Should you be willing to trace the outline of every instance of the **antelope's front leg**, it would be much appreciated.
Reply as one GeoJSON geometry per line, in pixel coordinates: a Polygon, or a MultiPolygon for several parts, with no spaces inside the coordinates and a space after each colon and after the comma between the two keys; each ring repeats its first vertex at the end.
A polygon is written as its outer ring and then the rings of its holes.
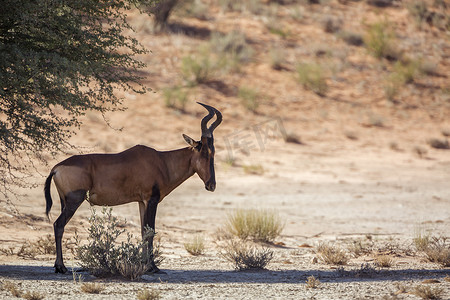
{"type": "Polygon", "coordinates": [[[160,272],[159,268],[155,265],[153,254],[153,242],[154,236],[153,234],[149,236],[145,236],[145,229],[148,227],[153,230],[153,233],[155,233],[155,222],[157,207],[159,200],[152,199],[153,197],[146,203],[141,201],[139,205],[140,210],[141,220],[141,227],[142,239],[146,238],[147,248],[148,253],[150,253],[152,257],[151,266],[151,272],[156,273],[160,272]]]}

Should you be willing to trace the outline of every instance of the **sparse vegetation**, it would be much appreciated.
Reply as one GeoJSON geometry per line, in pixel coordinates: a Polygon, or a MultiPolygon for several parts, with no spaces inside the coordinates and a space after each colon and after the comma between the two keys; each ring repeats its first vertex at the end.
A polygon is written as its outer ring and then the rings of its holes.
{"type": "Polygon", "coordinates": [[[322,66],[316,63],[302,63],[297,66],[297,73],[299,82],[306,88],[314,92],[320,96],[325,96],[328,90],[328,86],[326,81],[325,72],[322,66]]]}
{"type": "Polygon", "coordinates": [[[138,241],[134,244],[132,235],[128,234],[127,241],[118,245],[117,240],[121,234],[125,232],[125,229],[120,229],[118,218],[112,215],[112,209],[103,208],[103,216],[98,216],[93,209],[90,219],[89,235],[88,244],[79,246],[77,250],[77,257],[80,261],[80,265],[96,277],[105,277],[115,275],[120,275],[126,278],[133,280],[138,278],[146,272],[150,267],[152,258],[157,266],[161,261],[159,246],[148,250],[146,241],[152,237],[154,233],[151,229],[147,229],[145,233],[142,241],[138,241]]]}
{"type": "Polygon", "coordinates": [[[413,240],[415,247],[418,251],[425,251],[429,246],[431,242],[431,236],[430,234],[425,232],[422,228],[418,228],[415,230],[415,234],[413,240]]]}
{"type": "Polygon", "coordinates": [[[431,241],[427,247],[424,251],[429,261],[437,263],[443,266],[444,267],[450,267],[450,246],[447,242],[447,238],[443,237],[431,237],[431,241]]]}
{"type": "Polygon", "coordinates": [[[388,268],[392,266],[394,262],[393,258],[391,256],[387,255],[376,255],[375,258],[375,265],[379,267],[388,268]]]}
{"type": "Polygon", "coordinates": [[[153,289],[143,289],[137,293],[137,299],[140,300],[157,300],[161,299],[161,292],[157,290],[153,289]]]}
{"type": "Polygon", "coordinates": [[[12,296],[16,297],[20,297],[22,296],[22,292],[19,288],[16,283],[9,281],[5,281],[7,282],[3,282],[2,288],[10,293],[11,293],[12,296]]]}
{"type": "Polygon", "coordinates": [[[422,72],[421,65],[422,67],[422,61],[419,59],[405,59],[407,60],[397,61],[394,65],[394,71],[399,77],[403,83],[410,83],[414,81],[422,72]]]}
{"type": "Polygon", "coordinates": [[[245,64],[251,61],[254,52],[250,45],[247,43],[245,35],[240,31],[235,30],[227,34],[213,33],[209,43],[211,48],[221,59],[223,63],[223,67],[231,70],[232,71],[239,71],[242,64],[245,64]]]}
{"type": "Polygon", "coordinates": [[[29,300],[41,300],[45,298],[44,294],[40,293],[36,291],[28,291],[21,295],[21,297],[24,299],[29,300]]]}
{"type": "Polygon", "coordinates": [[[247,209],[248,210],[240,209],[228,215],[226,226],[227,231],[243,240],[247,239],[251,239],[255,241],[266,242],[273,242],[280,234],[284,226],[280,217],[276,212],[267,210],[247,209]]]}
{"type": "Polygon", "coordinates": [[[381,21],[370,25],[363,39],[368,51],[377,58],[386,58],[390,60],[397,60],[400,58],[400,54],[395,45],[395,36],[391,23],[385,21],[381,21]]]}
{"type": "Polygon", "coordinates": [[[264,173],[264,168],[262,167],[263,166],[258,164],[255,164],[251,165],[245,165],[244,164],[243,169],[246,174],[260,175],[263,175],[264,173]]]}
{"type": "Polygon", "coordinates": [[[339,247],[335,245],[330,245],[325,243],[321,243],[316,247],[315,251],[321,261],[327,264],[338,265],[346,265],[349,259],[347,255],[344,250],[343,250],[339,247]]]}
{"type": "Polygon", "coordinates": [[[219,64],[207,49],[203,49],[195,54],[188,56],[183,57],[181,71],[184,79],[192,86],[205,83],[211,80],[215,77],[219,64]]]}
{"type": "Polygon", "coordinates": [[[313,289],[318,288],[321,282],[316,278],[313,276],[309,276],[307,279],[306,284],[306,288],[313,289]]]}
{"type": "Polygon", "coordinates": [[[94,282],[89,282],[91,283],[83,283],[80,288],[82,292],[90,294],[100,294],[105,288],[103,284],[98,283],[94,282]]]}
{"type": "Polygon", "coordinates": [[[204,239],[202,236],[198,235],[197,235],[193,237],[193,239],[189,242],[185,243],[184,246],[185,250],[192,255],[196,256],[201,255],[203,254],[205,250],[204,239]]]}
{"type": "Polygon", "coordinates": [[[443,294],[443,289],[439,287],[432,287],[428,285],[418,285],[410,292],[413,294],[421,298],[422,299],[441,299],[441,295],[443,294]]]}
{"type": "Polygon", "coordinates": [[[244,270],[255,269],[264,269],[268,263],[272,260],[274,255],[273,251],[266,247],[255,246],[245,242],[230,240],[224,250],[221,254],[222,257],[234,264],[235,269],[240,271],[244,270]]]}
{"type": "Polygon", "coordinates": [[[256,111],[259,106],[258,92],[255,90],[251,88],[247,87],[240,87],[238,92],[238,96],[241,100],[242,105],[248,110],[252,112],[256,112],[256,111]]]}
{"type": "Polygon", "coordinates": [[[188,102],[188,92],[181,87],[180,86],[176,86],[174,87],[170,87],[163,89],[163,93],[165,102],[165,105],[170,108],[174,108],[178,109],[182,111],[185,111],[185,107],[187,102],[188,102]]]}

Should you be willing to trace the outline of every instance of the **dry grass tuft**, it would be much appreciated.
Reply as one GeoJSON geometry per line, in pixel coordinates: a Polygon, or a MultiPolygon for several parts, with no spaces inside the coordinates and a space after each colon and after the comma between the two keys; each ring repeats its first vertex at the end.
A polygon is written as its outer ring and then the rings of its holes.
{"type": "Polygon", "coordinates": [[[438,287],[432,287],[424,285],[419,285],[414,288],[411,292],[412,294],[417,296],[421,298],[422,299],[441,299],[441,297],[443,293],[443,289],[438,287]]]}
{"type": "Polygon", "coordinates": [[[21,297],[27,300],[41,300],[45,298],[45,296],[43,294],[36,291],[32,291],[34,292],[28,292],[24,293],[21,297]]]}
{"type": "Polygon", "coordinates": [[[250,239],[261,242],[273,242],[280,234],[284,227],[281,219],[275,211],[251,209],[248,210],[240,209],[231,214],[228,215],[226,226],[227,231],[233,235],[241,239],[250,239]]]}
{"type": "Polygon", "coordinates": [[[22,292],[19,288],[15,283],[10,281],[6,281],[5,283],[4,281],[2,288],[7,291],[11,293],[12,296],[16,297],[20,297],[22,296],[22,292]]]}
{"type": "Polygon", "coordinates": [[[184,247],[186,251],[192,255],[196,256],[201,255],[203,254],[205,250],[204,239],[202,236],[196,235],[191,241],[184,244],[184,247]]]}
{"type": "Polygon", "coordinates": [[[423,229],[417,228],[419,229],[416,229],[415,235],[413,239],[413,244],[414,242],[415,248],[419,251],[424,251],[429,247],[431,240],[431,236],[429,233],[425,233],[423,229]]]}
{"type": "Polygon", "coordinates": [[[320,281],[313,276],[309,276],[307,279],[306,284],[306,288],[313,289],[318,288],[321,283],[320,281]]]}
{"type": "Polygon", "coordinates": [[[329,245],[325,243],[320,243],[316,248],[315,252],[316,252],[320,260],[327,264],[338,265],[346,265],[349,259],[347,255],[344,250],[343,250],[337,246],[329,245]]]}
{"type": "Polygon", "coordinates": [[[306,88],[314,92],[320,96],[325,96],[328,90],[328,85],[326,81],[326,77],[324,68],[320,65],[316,63],[300,63],[297,68],[297,74],[299,82],[306,88]]]}
{"type": "Polygon", "coordinates": [[[262,175],[264,174],[264,170],[263,166],[259,164],[254,164],[256,165],[245,165],[244,164],[243,169],[246,174],[258,175],[262,175]]]}
{"type": "Polygon", "coordinates": [[[392,266],[394,262],[394,260],[391,256],[387,255],[377,255],[375,258],[375,265],[379,267],[381,267],[388,268],[392,266]]]}
{"type": "Polygon", "coordinates": [[[224,252],[221,253],[221,256],[232,263],[233,263],[236,270],[247,270],[264,269],[267,264],[273,259],[274,255],[272,250],[266,247],[257,247],[257,246],[232,240],[231,240],[225,248],[224,246],[224,252]]]}
{"type": "Polygon", "coordinates": [[[431,240],[430,244],[428,246],[424,251],[429,261],[432,262],[438,263],[444,267],[450,267],[450,245],[447,244],[447,239],[444,237],[432,237],[431,240]]]}
{"type": "Polygon", "coordinates": [[[161,292],[154,289],[149,290],[147,289],[143,289],[137,293],[137,299],[140,300],[156,300],[161,299],[161,292]]]}
{"type": "Polygon", "coordinates": [[[97,283],[83,283],[80,288],[82,292],[90,294],[100,294],[105,288],[103,284],[97,283]]]}

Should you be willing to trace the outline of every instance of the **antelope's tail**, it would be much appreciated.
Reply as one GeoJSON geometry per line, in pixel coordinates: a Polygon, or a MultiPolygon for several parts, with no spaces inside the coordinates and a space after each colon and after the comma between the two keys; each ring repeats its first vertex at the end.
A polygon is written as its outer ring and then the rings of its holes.
{"type": "Polygon", "coordinates": [[[48,219],[50,220],[49,217],[49,213],[51,209],[53,202],[51,196],[51,188],[50,190],[52,178],[54,175],[55,174],[53,170],[52,171],[47,178],[45,182],[44,191],[46,202],[46,214],[48,219]]]}

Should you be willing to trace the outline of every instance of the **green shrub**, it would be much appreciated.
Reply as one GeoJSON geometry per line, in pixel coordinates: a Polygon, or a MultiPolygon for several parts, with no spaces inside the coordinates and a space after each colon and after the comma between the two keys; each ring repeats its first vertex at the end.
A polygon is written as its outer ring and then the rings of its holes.
{"type": "MultiPolygon", "coordinates": [[[[150,268],[152,258],[156,264],[157,266],[161,261],[159,249],[159,245],[153,249],[148,249],[147,244],[145,241],[154,236],[154,231],[147,227],[142,241],[138,241],[134,245],[132,241],[133,236],[128,233],[126,242],[118,243],[119,236],[125,232],[125,229],[120,229],[118,218],[112,215],[112,209],[103,208],[102,216],[96,215],[95,210],[92,210],[92,214],[89,219],[90,225],[89,230],[88,244],[84,245],[78,247],[76,255],[82,268],[86,269],[93,275],[99,277],[105,277],[119,275],[132,280],[139,278],[142,275],[150,268]]],[[[80,244],[78,238],[76,243],[80,244]]]]}
{"type": "Polygon", "coordinates": [[[326,81],[325,72],[322,66],[316,63],[302,63],[297,66],[297,73],[299,82],[306,88],[313,91],[320,96],[324,96],[328,90],[328,86],[326,81]]]}
{"type": "Polygon", "coordinates": [[[187,102],[188,102],[188,92],[185,91],[182,87],[176,86],[174,87],[170,87],[166,88],[163,90],[163,94],[165,102],[165,105],[170,108],[174,108],[178,109],[182,111],[185,111],[185,107],[187,102]]]}
{"type": "Polygon", "coordinates": [[[238,91],[238,96],[241,100],[242,105],[248,110],[253,112],[257,112],[256,111],[259,105],[258,96],[258,92],[255,90],[251,88],[245,87],[240,87],[238,91]]]}
{"type": "Polygon", "coordinates": [[[370,25],[364,37],[364,43],[371,54],[377,58],[385,58],[393,60],[399,60],[400,54],[394,44],[395,43],[394,39],[395,39],[394,31],[392,30],[392,26],[389,22],[385,21],[381,21],[370,25]]]}
{"type": "Polygon", "coordinates": [[[421,60],[417,59],[410,59],[412,60],[401,61],[397,61],[394,66],[394,72],[398,74],[403,80],[404,83],[410,83],[414,81],[421,73],[421,68],[422,64],[421,60]]]}
{"type": "Polygon", "coordinates": [[[267,242],[273,242],[280,234],[284,226],[279,216],[276,212],[267,210],[248,209],[248,210],[240,209],[228,215],[226,226],[227,231],[241,239],[252,239],[256,241],[267,242]]]}
{"type": "Polygon", "coordinates": [[[218,33],[213,33],[210,40],[210,46],[211,50],[218,55],[224,67],[229,69],[233,71],[239,71],[241,66],[251,61],[253,54],[253,50],[246,40],[245,34],[240,31],[235,30],[226,34],[218,33]]]}
{"type": "Polygon", "coordinates": [[[181,70],[183,78],[191,85],[195,85],[205,83],[213,79],[217,72],[218,66],[217,62],[208,50],[204,49],[193,55],[187,56],[182,58],[182,66],[181,70]]]}

